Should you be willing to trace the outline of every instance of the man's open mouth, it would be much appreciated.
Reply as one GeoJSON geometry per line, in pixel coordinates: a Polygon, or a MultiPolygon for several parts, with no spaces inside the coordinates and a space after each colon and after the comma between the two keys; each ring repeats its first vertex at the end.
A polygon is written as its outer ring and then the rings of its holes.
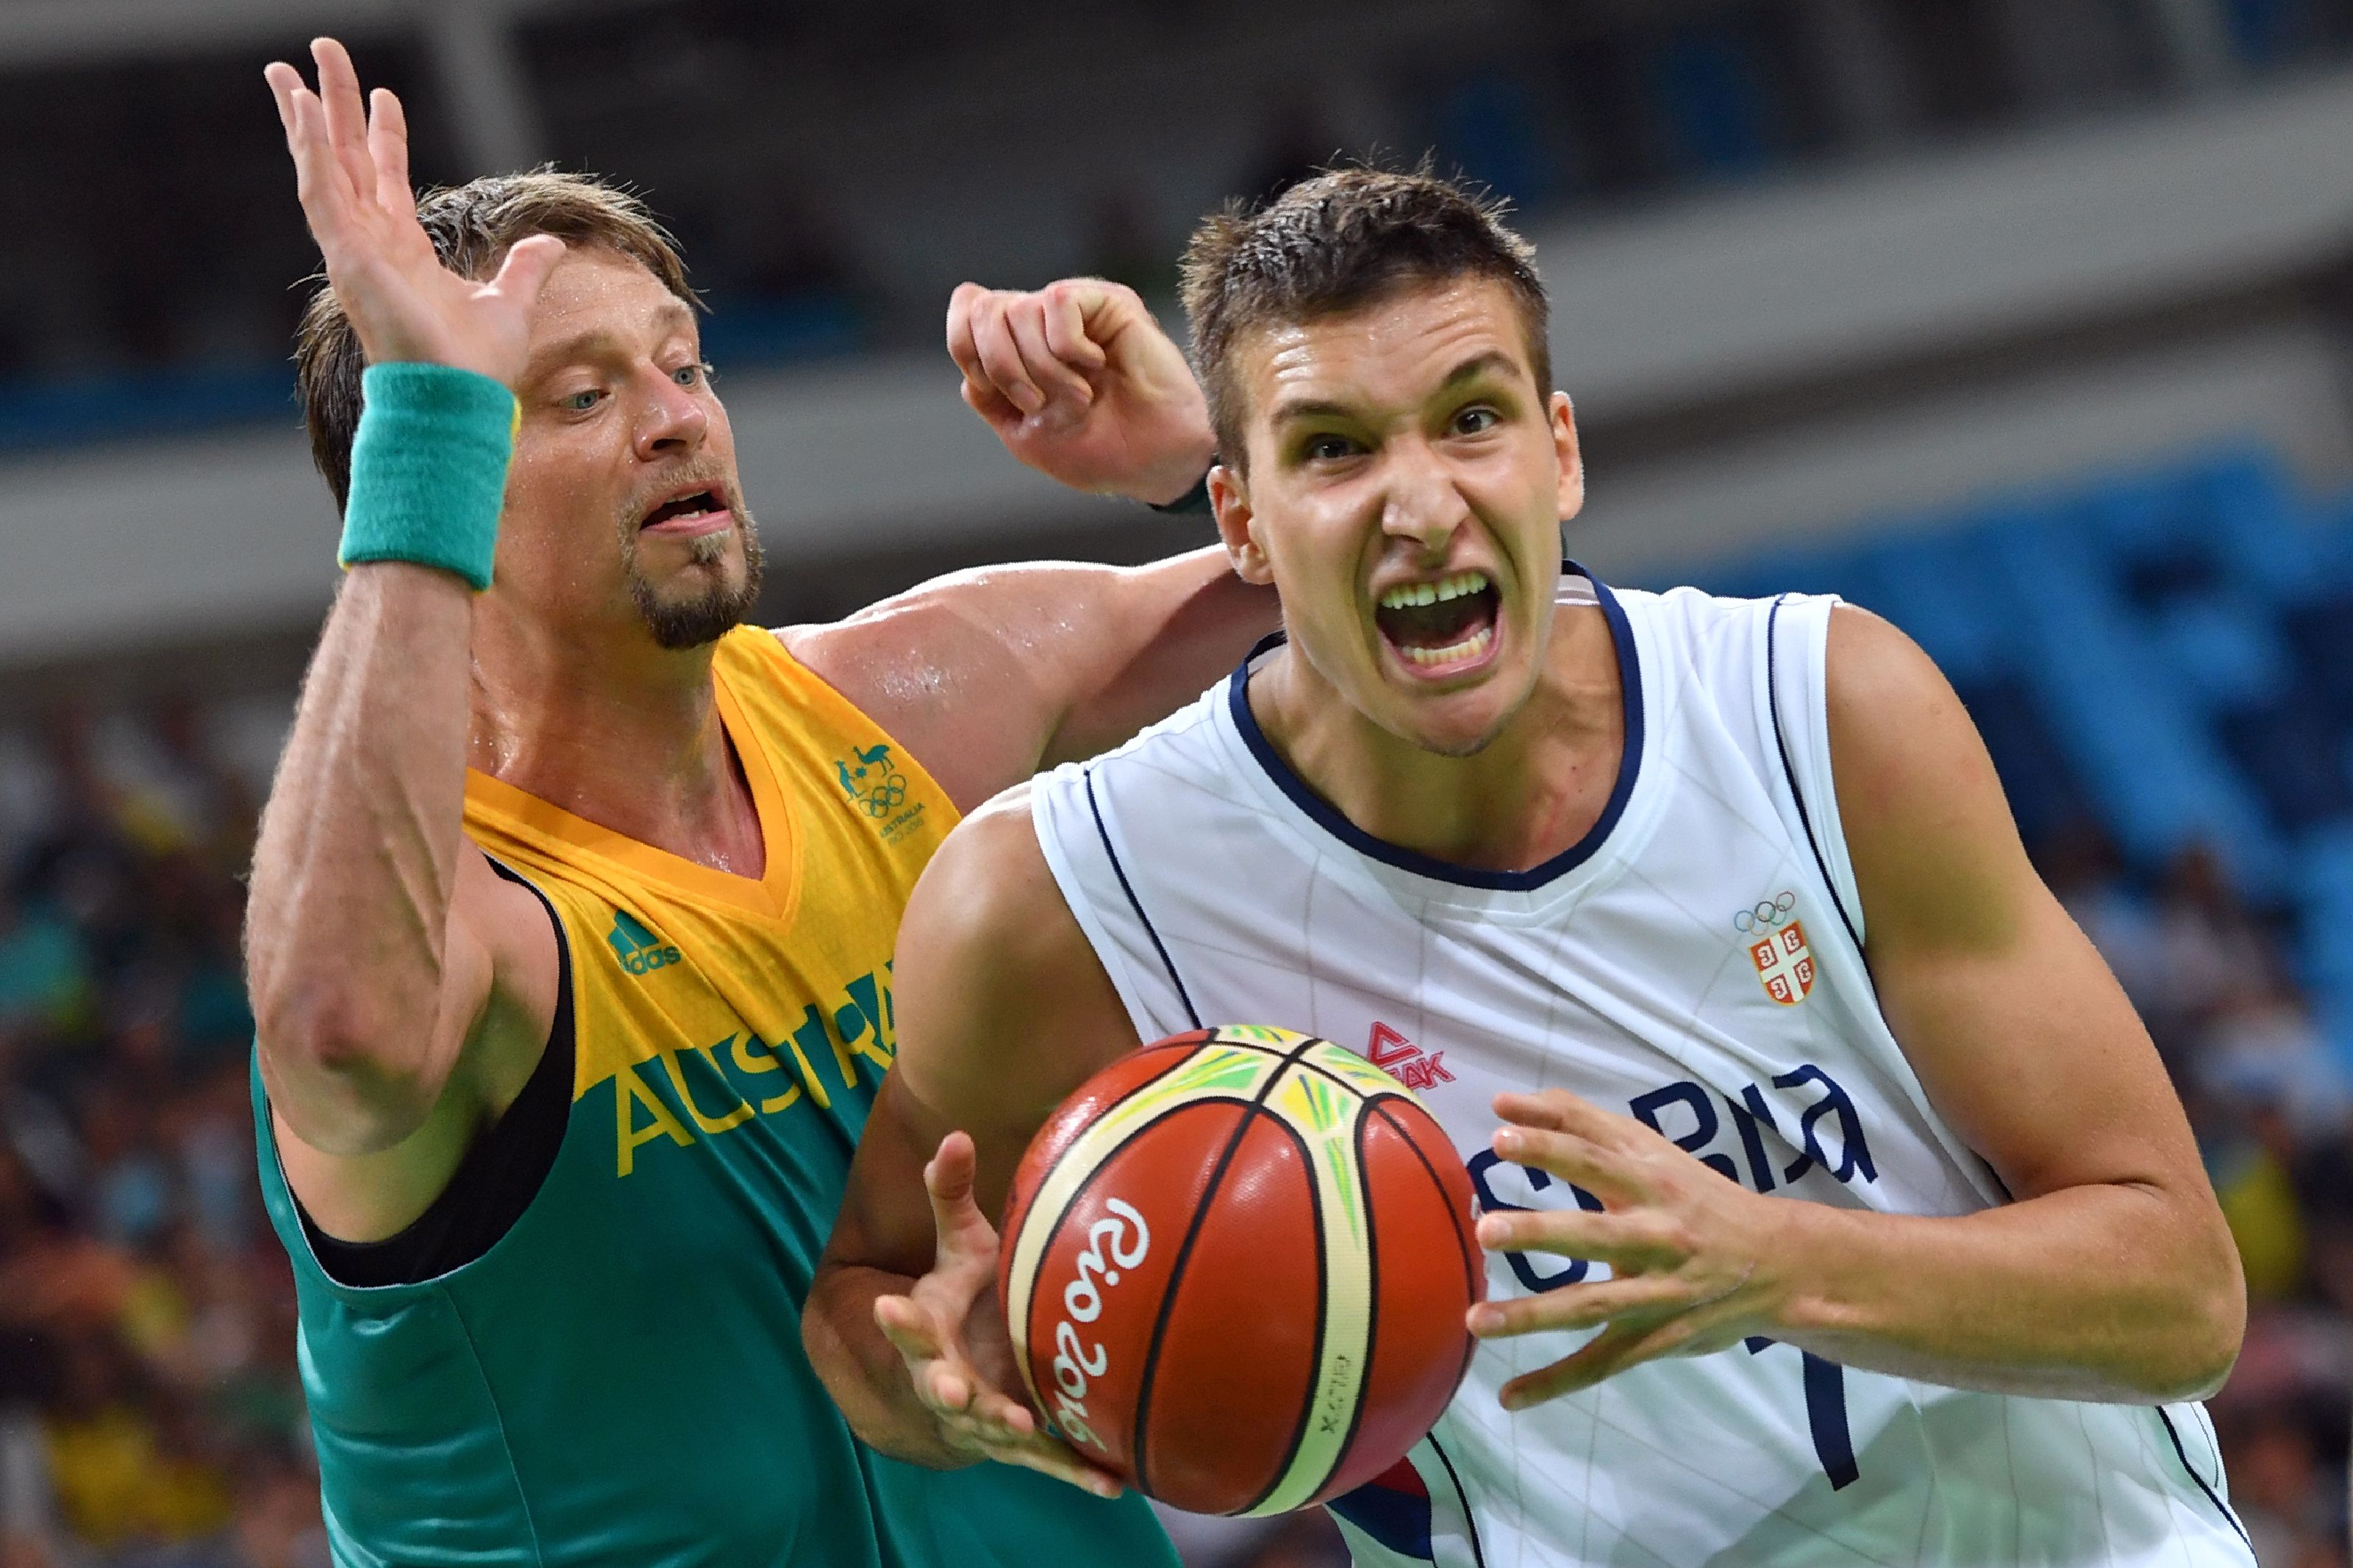
{"type": "Polygon", "coordinates": [[[718,490],[713,489],[692,491],[674,498],[654,508],[641,521],[640,530],[659,528],[666,524],[678,524],[680,531],[691,531],[695,524],[729,510],[726,501],[718,490]]]}
{"type": "Polygon", "coordinates": [[[1484,573],[1472,569],[1433,581],[1396,585],[1380,595],[1374,616],[1383,637],[1404,661],[1432,673],[1479,662],[1492,650],[1496,634],[1501,597],[1484,573]]]}

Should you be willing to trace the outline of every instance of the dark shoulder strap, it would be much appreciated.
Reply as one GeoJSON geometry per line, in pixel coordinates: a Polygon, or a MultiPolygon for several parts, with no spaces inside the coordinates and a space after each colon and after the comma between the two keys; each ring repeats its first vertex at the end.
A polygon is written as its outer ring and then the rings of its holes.
{"type": "Polygon", "coordinates": [[[418,1283],[445,1275],[485,1255],[520,1219],[552,1170],[565,1137],[571,1106],[575,1046],[569,952],[564,926],[543,891],[493,858],[491,864],[501,876],[527,889],[541,903],[555,931],[559,961],[557,1000],[548,1041],[528,1081],[503,1114],[481,1126],[449,1183],[422,1215],[400,1233],[375,1242],[349,1242],[325,1236],[295,1198],[294,1207],[315,1258],[331,1280],[355,1288],[418,1283]]]}
{"type": "Polygon", "coordinates": [[[1789,595],[1777,598],[1767,612],[1767,679],[1769,715],[1778,752],[1805,837],[1829,896],[1857,952],[1864,951],[1860,930],[1840,893],[1837,881],[1831,874],[1806,797],[1799,773],[1790,754],[1788,739],[1780,709],[1778,632],[1780,612],[1789,595]]]}

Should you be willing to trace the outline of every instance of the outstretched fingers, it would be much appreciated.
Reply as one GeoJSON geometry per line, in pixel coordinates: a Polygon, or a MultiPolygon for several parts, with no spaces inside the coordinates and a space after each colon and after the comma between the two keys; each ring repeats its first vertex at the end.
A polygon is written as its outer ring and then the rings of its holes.
{"type": "Polygon", "coordinates": [[[877,1326],[912,1368],[944,1356],[945,1350],[944,1339],[931,1315],[910,1296],[886,1294],[877,1297],[872,1307],[877,1326]]]}
{"type": "Polygon", "coordinates": [[[1029,1468],[1105,1499],[1117,1498],[1124,1489],[1118,1478],[1089,1462],[1066,1445],[1041,1433],[1018,1441],[991,1445],[987,1453],[992,1459],[1029,1468]]]}
{"type": "Polygon", "coordinates": [[[1673,1353],[1697,1331],[1688,1315],[1664,1320],[1641,1319],[1610,1327],[1569,1357],[1510,1380],[1498,1391],[1499,1401],[1505,1409],[1515,1411],[1591,1386],[1635,1364],[1673,1353]]]}
{"type": "Polygon", "coordinates": [[[968,1266],[985,1258],[993,1274],[996,1233],[973,1196],[977,1160],[971,1137],[957,1130],[945,1135],[933,1159],[924,1166],[924,1180],[935,1226],[937,1249],[934,1266],[934,1273],[961,1265],[968,1266]]]}
{"type": "Polygon", "coordinates": [[[265,83],[269,87],[290,152],[296,129],[296,120],[293,108],[293,95],[302,88],[301,75],[293,67],[282,61],[271,61],[264,69],[265,83]]]}
{"type": "Polygon", "coordinates": [[[290,153],[296,168],[298,197],[313,234],[323,248],[344,230],[349,207],[341,167],[334,160],[326,136],[322,107],[293,67],[275,62],[265,73],[278,103],[290,153]]]}
{"type": "Polygon", "coordinates": [[[1605,1142],[1628,1118],[1620,1117],[1569,1091],[1555,1089],[1528,1093],[1506,1092],[1493,1097],[1493,1109],[1504,1121],[1527,1127],[1565,1132],[1605,1142]]]}
{"type": "Polygon", "coordinates": [[[349,55],[340,41],[323,37],[313,40],[311,52],[318,70],[318,97],[332,153],[353,195],[372,199],[376,189],[376,170],[368,150],[366,117],[356,72],[349,55]]]}
{"type": "Polygon", "coordinates": [[[977,1381],[966,1373],[934,1316],[911,1296],[886,1295],[876,1298],[873,1311],[878,1327],[902,1358],[918,1397],[939,1416],[949,1417],[963,1415],[973,1403],[977,1381]]]}
{"type": "Polygon", "coordinates": [[[1528,1333],[1586,1330],[1637,1317],[1654,1321],[1659,1315],[1692,1304],[1693,1292],[1688,1285],[1672,1277],[1636,1275],[1589,1284],[1574,1285],[1534,1296],[1483,1302],[1470,1309],[1467,1326],[1481,1339],[1504,1338],[1528,1333]]]}
{"type": "Polygon", "coordinates": [[[409,141],[404,109],[396,93],[379,87],[370,96],[370,110],[366,135],[374,177],[372,187],[377,203],[386,213],[414,212],[415,203],[409,171],[409,141]]]}
{"type": "Polygon", "coordinates": [[[1498,1156],[1522,1165],[1535,1167],[1566,1180],[1607,1202],[1626,1203],[1634,1196],[1630,1176],[1621,1161],[1601,1144],[1577,1132],[1557,1131],[1509,1123],[1493,1136],[1493,1146],[1498,1156]]]}

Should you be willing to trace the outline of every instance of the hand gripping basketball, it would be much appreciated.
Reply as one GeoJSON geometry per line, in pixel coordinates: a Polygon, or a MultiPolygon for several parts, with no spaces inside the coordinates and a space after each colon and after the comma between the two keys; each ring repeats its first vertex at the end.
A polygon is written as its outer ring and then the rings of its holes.
{"type": "Polygon", "coordinates": [[[960,1131],[949,1133],[923,1172],[936,1227],[934,1264],[905,1295],[885,1295],[874,1301],[875,1321],[905,1362],[913,1386],[948,1445],[975,1456],[1030,1468],[1105,1498],[1120,1494],[1121,1482],[1043,1430],[1033,1410],[993,1384],[978,1364],[984,1361],[1011,1369],[1011,1347],[996,1304],[998,1236],[973,1198],[975,1152],[970,1137],[960,1131]]]}

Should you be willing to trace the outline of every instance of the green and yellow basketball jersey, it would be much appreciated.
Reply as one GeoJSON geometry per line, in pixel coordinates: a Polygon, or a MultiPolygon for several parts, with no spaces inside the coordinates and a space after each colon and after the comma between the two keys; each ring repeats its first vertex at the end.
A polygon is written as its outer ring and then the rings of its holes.
{"type": "Polygon", "coordinates": [[[481,1255],[421,1282],[358,1289],[328,1277],[280,1174],[256,1078],[265,1198],[298,1277],[301,1360],[335,1560],[343,1564],[711,1565],[1174,1566],[1174,1555],[1140,1498],[1106,1502],[1027,1471],[990,1464],[939,1474],[883,1458],[853,1439],[804,1355],[800,1310],[842,1193],[852,1149],[894,1046],[889,963],[901,914],[919,871],[956,819],[946,795],[892,739],[758,629],[727,637],[714,660],[721,712],[756,803],[767,855],[758,880],[718,872],[619,836],[481,774],[469,779],[468,834],[549,900],[566,952],[574,1064],[570,1107],[552,1167],[521,1215],[481,1255]]]}

